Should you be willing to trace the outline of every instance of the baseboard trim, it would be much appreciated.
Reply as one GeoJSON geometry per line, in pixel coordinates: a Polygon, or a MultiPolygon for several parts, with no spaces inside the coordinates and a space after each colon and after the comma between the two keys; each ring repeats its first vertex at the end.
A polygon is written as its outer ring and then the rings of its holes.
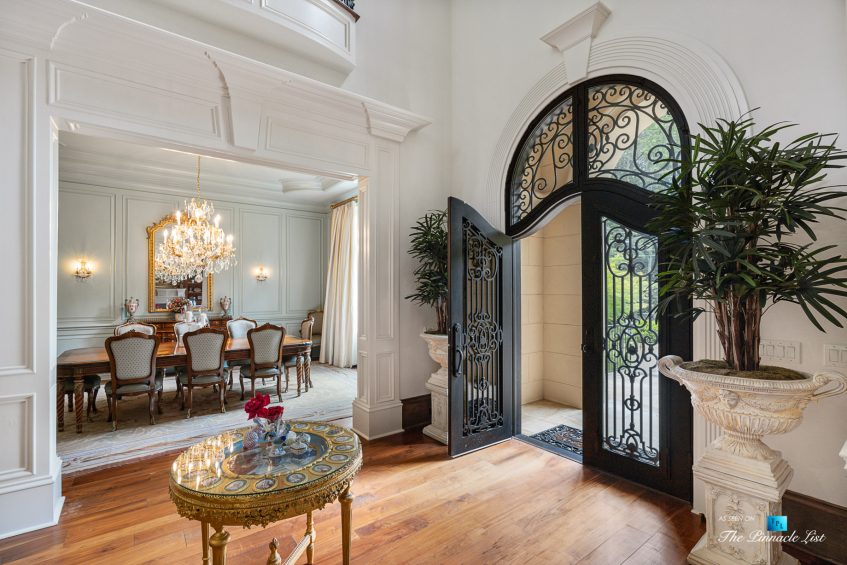
{"type": "Polygon", "coordinates": [[[825,535],[824,541],[804,544],[800,542],[783,544],[785,551],[798,559],[805,565],[816,565],[828,563],[839,565],[847,565],[847,538],[844,534],[847,529],[847,508],[803,494],[788,490],[784,494],[782,504],[782,514],[788,517],[789,531],[795,531],[802,541],[808,531],[814,530],[825,535]]]}
{"type": "Polygon", "coordinates": [[[405,399],[401,399],[402,405],[402,426],[404,430],[427,426],[431,423],[431,394],[422,395],[405,399]]]}

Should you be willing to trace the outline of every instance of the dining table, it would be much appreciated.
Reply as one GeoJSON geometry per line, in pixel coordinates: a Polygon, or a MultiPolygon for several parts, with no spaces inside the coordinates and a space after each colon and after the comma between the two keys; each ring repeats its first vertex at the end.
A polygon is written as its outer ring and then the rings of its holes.
{"type": "MultiPolygon", "coordinates": [[[[60,354],[57,360],[57,379],[74,379],[74,404],[76,433],[82,433],[84,416],[84,380],[87,375],[110,374],[111,368],[105,345],[100,347],[92,347],[69,349],[60,354]]],[[[303,381],[307,392],[311,383],[310,376],[311,340],[286,335],[283,345],[283,357],[295,356],[298,381],[303,381]]],[[[187,363],[187,354],[183,344],[176,341],[160,342],[156,358],[156,368],[184,367],[187,363]]],[[[243,360],[249,358],[250,349],[248,338],[227,338],[224,356],[224,360],[243,360]]],[[[58,382],[57,391],[57,424],[59,431],[64,431],[64,387],[58,382]]]]}

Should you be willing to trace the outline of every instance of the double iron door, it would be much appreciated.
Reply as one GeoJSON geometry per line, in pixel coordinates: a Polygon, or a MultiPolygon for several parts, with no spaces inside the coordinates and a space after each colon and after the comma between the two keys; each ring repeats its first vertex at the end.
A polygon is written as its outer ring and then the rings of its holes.
{"type": "MultiPolygon", "coordinates": [[[[656,238],[645,229],[652,213],[649,206],[614,193],[597,190],[582,193],[583,335],[583,429],[584,463],[687,500],[691,495],[691,404],[686,390],[658,374],[657,359],[668,352],[690,358],[691,341],[690,321],[657,311],[658,292],[657,275],[664,260],[656,238]]],[[[518,435],[520,402],[519,379],[520,277],[518,247],[511,238],[490,226],[481,215],[459,199],[449,199],[450,298],[449,302],[450,452],[454,457],[518,435]]]]}

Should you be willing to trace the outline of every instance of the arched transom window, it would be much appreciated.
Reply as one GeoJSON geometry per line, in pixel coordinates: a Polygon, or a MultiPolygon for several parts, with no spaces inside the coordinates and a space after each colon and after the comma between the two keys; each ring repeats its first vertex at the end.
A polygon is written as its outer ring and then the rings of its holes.
{"type": "Polygon", "coordinates": [[[669,185],[673,164],[667,160],[679,158],[681,148],[688,143],[687,126],[677,105],[663,89],[643,79],[621,76],[596,79],[578,86],[564,93],[536,119],[525,134],[512,162],[506,189],[507,229],[511,235],[520,234],[535,225],[556,203],[585,190],[602,189],[616,186],[618,190],[655,191],[669,185]]]}

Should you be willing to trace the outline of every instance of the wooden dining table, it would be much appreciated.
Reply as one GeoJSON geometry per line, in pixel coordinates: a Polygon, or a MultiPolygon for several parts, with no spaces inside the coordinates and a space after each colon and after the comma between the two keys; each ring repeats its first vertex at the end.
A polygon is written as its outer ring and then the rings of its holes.
{"type": "MultiPolygon", "coordinates": [[[[89,375],[109,374],[111,370],[108,356],[105,346],[70,349],[63,352],[57,359],[57,379],[74,379],[74,402],[76,433],[82,433],[84,416],[84,378],[89,375]]],[[[310,375],[311,340],[288,336],[284,336],[283,357],[296,356],[296,367],[298,379],[304,381],[307,392],[311,384],[310,375]]],[[[184,345],[174,341],[160,343],[156,360],[157,368],[184,367],[188,361],[184,345]]],[[[247,338],[227,338],[224,356],[225,360],[248,360],[250,348],[247,338]]],[[[58,382],[57,391],[57,423],[59,431],[64,431],[64,387],[58,382]]]]}

